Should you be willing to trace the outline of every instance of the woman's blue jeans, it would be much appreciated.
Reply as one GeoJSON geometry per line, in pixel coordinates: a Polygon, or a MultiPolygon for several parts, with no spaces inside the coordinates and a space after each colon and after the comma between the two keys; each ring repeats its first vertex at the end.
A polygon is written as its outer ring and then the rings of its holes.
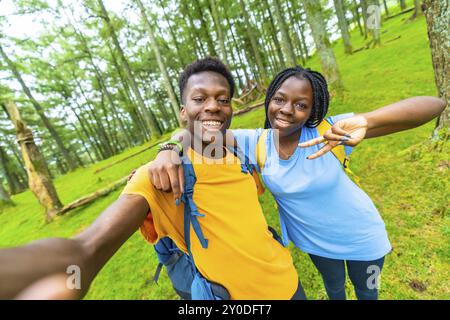
{"type": "Polygon", "coordinates": [[[345,267],[346,264],[349,277],[354,286],[355,292],[358,300],[378,300],[378,283],[380,274],[384,263],[384,257],[377,260],[371,261],[338,260],[334,259],[326,258],[310,254],[311,259],[323,278],[325,288],[330,300],[346,300],[345,285],[346,276],[345,267]]]}

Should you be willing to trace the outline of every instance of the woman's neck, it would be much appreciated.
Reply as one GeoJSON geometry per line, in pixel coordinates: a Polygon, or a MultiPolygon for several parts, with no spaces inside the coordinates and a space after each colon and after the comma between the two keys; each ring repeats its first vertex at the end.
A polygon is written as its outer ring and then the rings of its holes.
{"type": "MultiPolygon", "coordinates": [[[[278,131],[278,154],[280,158],[286,160],[290,158],[295,152],[300,138],[301,133],[301,129],[296,131],[288,135],[281,135],[278,131]]],[[[277,137],[275,134],[275,139],[277,139],[277,137]]]]}

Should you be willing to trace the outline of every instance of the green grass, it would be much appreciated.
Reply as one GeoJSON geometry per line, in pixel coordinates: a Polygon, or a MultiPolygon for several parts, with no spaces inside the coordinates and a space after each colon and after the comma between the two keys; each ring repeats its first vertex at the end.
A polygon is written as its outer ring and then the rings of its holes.
{"type": "MultiPolygon", "coordinates": [[[[387,257],[382,275],[380,299],[450,299],[449,267],[450,259],[450,226],[448,213],[449,185],[449,146],[432,144],[429,139],[434,123],[430,123],[419,128],[385,137],[364,141],[352,154],[352,168],[362,179],[363,186],[378,208],[385,222],[394,251],[387,257]]],[[[386,41],[401,35],[400,39],[385,44],[380,48],[362,51],[351,56],[345,56],[340,41],[334,45],[346,89],[345,96],[333,99],[330,109],[330,115],[348,112],[364,112],[407,97],[418,95],[436,95],[431,59],[423,16],[412,23],[403,24],[409,14],[388,21],[383,26],[382,40],[386,41]]],[[[104,268],[95,280],[86,299],[176,299],[164,271],[158,285],[148,283],[158,263],[151,247],[136,233],[118,252],[104,268]]],[[[116,191],[88,206],[71,212],[49,224],[44,224],[44,215],[31,193],[28,191],[12,197],[17,206],[4,208],[0,214],[0,247],[20,245],[41,237],[70,236],[87,227],[121,192],[116,191]]],[[[142,148],[141,146],[105,161],[57,178],[55,182],[62,201],[66,203],[98,189],[126,175],[133,169],[147,162],[154,156],[155,150],[145,153],[97,174],[92,173],[97,169],[142,148]]],[[[295,264],[309,299],[327,299],[320,277],[307,256],[291,246],[295,264]]],[[[233,128],[251,128],[263,126],[264,110],[258,109],[233,119],[233,128]]],[[[270,224],[278,227],[278,219],[273,199],[267,191],[260,199],[270,224]]],[[[353,48],[362,47],[364,41],[355,30],[352,35],[353,48]]],[[[307,62],[309,67],[320,70],[318,59],[314,57],[307,62]]],[[[348,297],[355,298],[349,283],[347,289],[348,297]]]]}

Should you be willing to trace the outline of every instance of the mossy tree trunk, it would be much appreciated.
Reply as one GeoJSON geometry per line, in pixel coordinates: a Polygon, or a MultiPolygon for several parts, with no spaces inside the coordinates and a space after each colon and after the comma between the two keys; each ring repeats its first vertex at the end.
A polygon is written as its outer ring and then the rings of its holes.
{"type": "Polygon", "coordinates": [[[438,119],[433,135],[436,139],[439,135],[439,132],[443,131],[448,136],[450,132],[450,112],[448,106],[450,94],[450,85],[449,80],[450,70],[449,66],[450,38],[449,24],[450,10],[447,0],[424,0],[424,13],[427,21],[428,35],[431,49],[432,59],[435,75],[435,81],[439,92],[439,96],[447,102],[447,107],[438,119]]]}
{"type": "Polygon", "coordinates": [[[321,63],[323,72],[332,91],[340,92],[344,90],[344,86],[341,77],[337,62],[327,33],[322,7],[319,1],[309,0],[303,0],[304,8],[306,13],[307,21],[310,26],[313,37],[321,63]]]}
{"type": "Polygon", "coordinates": [[[154,53],[161,73],[163,77],[164,85],[170,101],[172,109],[172,111],[176,118],[177,124],[181,125],[179,114],[179,107],[175,92],[174,92],[167,69],[163,61],[161,54],[153,28],[153,27],[148,19],[144,6],[140,0],[135,0],[140,10],[142,18],[147,29],[150,39],[150,44],[152,48],[154,53]]]}
{"type": "Polygon", "coordinates": [[[296,66],[296,59],[293,46],[292,44],[292,40],[289,34],[283,9],[279,0],[273,0],[273,5],[276,21],[279,26],[282,38],[281,44],[286,57],[287,66],[292,67],[296,66]]]}
{"type": "Polygon", "coordinates": [[[75,170],[77,166],[75,158],[70,154],[68,149],[65,146],[60,136],[53,125],[50,120],[45,114],[44,109],[41,105],[35,98],[31,92],[30,88],[27,86],[14,62],[10,59],[4,51],[0,44],[0,55],[6,63],[7,66],[10,70],[16,79],[20,84],[25,94],[29,99],[31,103],[55,142],[68,165],[71,170],[75,170]]]}
{"type": "Polygon", "coordinates": [[[263,83],[267,81],[267,74],[265,68],[263,64],[263,60],[259,51],[258,44],[253,31],[252,32],[253,26],[251,20],[247,11],[243,0],[240,0],[239,2],[241,10],[244,16],[245,30],[251,45],[251,49],[256,61],[258,67],[258,71],[261,79],[263,83]]]}
{"type": "Polygon", "coordinates": [[[55,188],[52,182],[48,168],[44,158],[36,145],[31,131],[22,120],[16,105],[12,102],[9,102],[5,105],[16,130],[17,136],[17,140],[21,147],[22,155],[28,175],[29,186],[31,190],[35,195],[40,203],[45,209],[47,222],[50,222],[57,213],[62,208],[62,204],[59,199],[55,188]]]}
{"type": "Polygon", "coordinates": [[[346,55],[347,54],[352,54],[353,49],[350,40],[350,35],[347,21],[345,17],[345,11],[343,3],[343,0],[334,0],[334,5],[338,22],[339,27],[343,41],[346,55]]]}
{"type": "Polygon", "coordinates": [[[126,76],[130,86],[135,96],[137,102],[145,118],[151,132],[153,138],[157,138],[161,136],[162,132],[159,126],[156,118],[152,112],[146,105],[139,90],[138,85],[130,67],[128,61],[122,48],[119,41],[114,28],[112,24],[108,13],[104,5],[102,0],[97,0],[99,6],[101,10],[102,17],[108,30],[116,50],[118,53],[121,61],[122,67],[126,76]]]}
{"type": "Polygon", "coordinates": [[[0,180],[0,204],[4,203],[9,204],[13,203],[12,202],[9,195],[5,189],[3,185],[0,180]]]}

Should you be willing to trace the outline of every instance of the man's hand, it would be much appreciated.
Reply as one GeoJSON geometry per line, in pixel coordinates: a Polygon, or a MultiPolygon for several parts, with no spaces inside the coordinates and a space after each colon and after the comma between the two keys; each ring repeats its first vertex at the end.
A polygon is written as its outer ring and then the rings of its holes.
{"type": "Polygon", "coordinates": [[[150,180],[156,189],[168,192],[173,192],[174,198],[175,200],[179,199],[184,191],[184,173],[180,158],[177,152],[169,150],[165,150],[158,153],[157,157],[151,163],[148,170],[150,180]]]}
{"type": "Polygon", "coordinates": [[[317,152],[307,157],[310,160],[315,159],[330,151],[335,147],[342,144],[352,146],[356,146],[365,138],[368,127],[368,123],[365,117],[360,115],[355,116],[337,121],[323,136],[301,143],[298,146],[303,148],[313,146],[323,142],[326,145],[317,152]]]}

